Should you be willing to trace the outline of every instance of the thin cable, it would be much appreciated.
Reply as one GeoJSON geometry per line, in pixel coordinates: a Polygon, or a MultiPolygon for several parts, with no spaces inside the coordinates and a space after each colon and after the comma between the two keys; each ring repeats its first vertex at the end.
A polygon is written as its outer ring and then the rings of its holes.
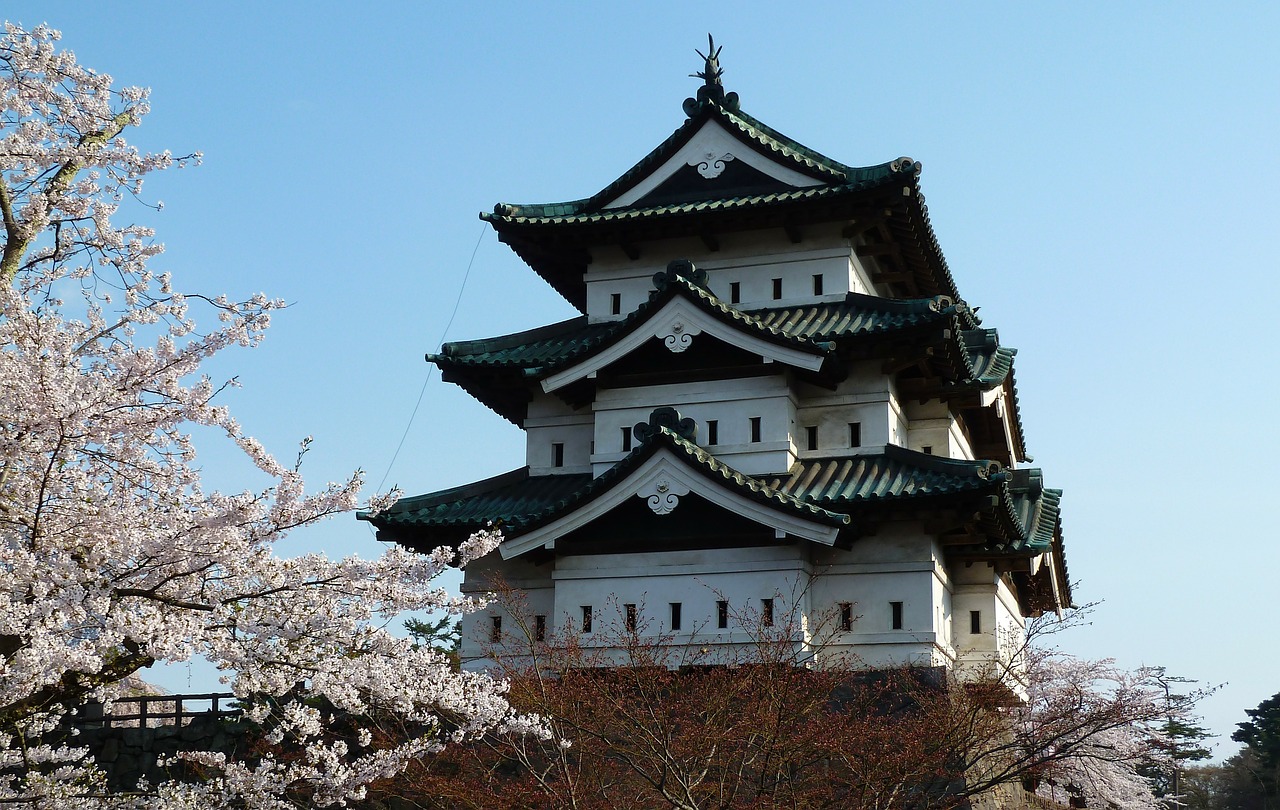
{"type": "MultiPolygon", "coordinates": [[[[408,422],[385,473],[377,486],[376,491],[381,491],[406,441],[422,402],[435,366],[431,363],[428,367],[427,374],[408,422]]],[[[480,235],[477,240],[465,272],[454,307],[441,336],[439,343],[443,344],[459,309],[463,295],[475,258],[488,226],[482,222],[480,235]]]]}

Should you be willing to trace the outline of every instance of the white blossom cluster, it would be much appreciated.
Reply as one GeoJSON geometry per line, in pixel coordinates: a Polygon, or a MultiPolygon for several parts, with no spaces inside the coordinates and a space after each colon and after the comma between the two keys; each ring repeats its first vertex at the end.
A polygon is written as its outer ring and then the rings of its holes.
{"type": "Polygon", "coordinates": [[[1158,810],[1164,806],[1153,792],[1151,780],[1140,772],[1140,768],[1172,768],[1159,721],[1188,716],[1190,703],[1171,703],[1157,680],[1157,669],[1123,670],[1110,660],[1090,661],[1038,650],[1033,664],[1038,676],[1032,680],[1029,703],[1023,710],[1022,732],[1042,746],[1039,793],[1064,805],[1069,796],[1083,796],[1090,806],[1106,806],[1129,810],[1158,810]]]}
{"type": "MultiPolygon", "coordinates": [[[[392,549],[377,560],[275,557],[273,546],[287,530],[356,507],[360,477],[307,493],[297,468],[280,464],[214,400],[221,387],[199,373],[203,362],[226,347],[256,345],[279,302],[259,295],[247,301],[179,294],[168,275],[149,271],[147,262],[162,251],[147,227],[112,225],[120,202],[139,192],[144,175],[180,162],[168,153],[140,154],[119,135],[148,112],[147,90],[112,88],[111,77],[80,66],[70,52],[56,49],[57,31],[8,26],[0,42],[0,212],[3,216],[0,298],[0,804],[75,808],[327,805],[359,797],[368,781],[397,772],[407,760],[500,725],[542,733],[536,719],[513,716],[503,697],[504,686],[480,675],[453,672],[441,653],[412,646],[380,629],[404,610],[459,612],[475,606],[431,584],[455,555],[447,549],[425,556],[392,549]],[[121,679],[156,661],[183,661],[199,653],[226,670],[225,680],[274,742],[297,756],[234,762],[218,754],[193,755],[212,775],[205,782],[144,785],[128,796],[108,795],[101,773],[83,751],[44,743],[64,715],[85,701],[117,697],[121,679]],[[268,489],[230,494],[204,491],[190,432],[196,425],[223,431],[273,483],[268,489]],[[352,740],[330,732],[335,718],[390,718],[420,734],[378,744],[366,725],[352,740]],[[220,319],[213,331],[198,331],[188,309],[207,305],[220,319]]],[[[464,559],[494,549],[497,536],[482,533],[464,545],[464,559]]]]}

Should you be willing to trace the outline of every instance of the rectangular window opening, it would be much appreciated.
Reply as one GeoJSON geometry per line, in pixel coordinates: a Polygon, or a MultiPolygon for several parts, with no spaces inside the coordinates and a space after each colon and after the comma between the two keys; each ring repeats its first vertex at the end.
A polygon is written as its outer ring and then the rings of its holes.
{"type": "Polygon", "coordinates": [[[491,616],[491,625],[489,637],[490,642],[497,643],[502,640],[502,616],[491,616]]]}
{"type": "Polygon", "coordinates": [[[929,455],[933,455],[933,447],[929,445],[926,445],[921,448],[922,453],[929,455]]]}
{"type": "Polygon", "coordinates": [[[611,293],[611,314],[616,315],[621,314],[621,293],[611,293]]]}
{"type": "Polygon", "coordinates": [[[740,282],[735,281],[730,283],[730,303],[736,304],[741,302],[741,286],[740,282]]]}
{"type": "Polygon", "coordinates": [[[772,281],[772,298],[779,301],[782,297],[782,278],[774,278],[772,281]]]}
{"type": "Polygon", "coordinates": [[[535,635],[535,640],[540,642],[546,639],[546,615],[536,615],[534,631],[535,635]]]}
{"type": "Polygon", "coordinates": [[[553,443],[553,467],[564,467],[564,443],[553,443]]]}
{"type": "Polygon", "coordinates": [[[847,632],[852,630],[853,620],[853,608],[852,603],[844,602],[839,605],[840,612],[839,616],[840,628],[841,632],[847,632]]]}
{"type": "Polygon", "coordinates": [[[629,452],[632,448],[632,429],[624,427],[621,430],[622,437],[621,442],[621,448],[623,452],[629,452]]]}
{"type": "Polygon", "coordinates": [[[849,432],[849,446],[852,448],[861,447],[861,426],[860,422],[852,422],[848,424],[849,432]]]}
{"type": "Polygon", "coordinates": [[[624,605],[624,612],[625,628],[627,632],[636,632],[638,620],[637,604],[628,603],[624,605]]]}
{"type": "Polygon", "coordinates": [[[818,450],[818,445],[817,426],[805,426],[807,450],[818,450]]]}
{"type": "Polygon", "coordinates": [[[979,634],[982,632],[981,627],[981,612],[977,610],[970,611],[970,634],[979,634]]]}
{"type": "Polygon", "coordinates": [[[728,626],[729,612],[729,604],[727,600],[719,600],[716,602],[717,616],[717,625],[718,629],[726,629],[728,626]]]}
{"type": "Polygon", "coordinates": [[[714,445],[718,444],[718,420],[708,420],[707,425],[707,441],[709,445],[714,445]]]}
{"type": "Polygon", "coordinates": [[[591,605],[581,606],[581,633],[588,634],[592,632],[592,626],[593,610],[591,605]]]}
{"type": "Polygon", "coordinates": [[[891,613],[891,629],[898,630],[903,629],[903,602],[899,601],[890,601],[891,613]]]}
{"type": "Polygon", "coordinates": [[[682,619],[682,603],[677,602],[669,604],[670,612],[670,630],[677,631],[681,629],[682,619]]]}
{"type": "Polygon", "coordinates": [[[773,626],[774,622],[774,600],[770,598],[761,599],[761,622],[762,626],[769,627],[773,626]]]}
{"type": "Polygon", "coordinates": [[[761,441],[761,417],[750,417],[750,441],[753,443],[757,443],[761,441]]]}
{"type": "Polygon", "coordinates": [[[813,274],[813,293],[816,297],[824,294],[824,278],[823,274],[813,274]]]}

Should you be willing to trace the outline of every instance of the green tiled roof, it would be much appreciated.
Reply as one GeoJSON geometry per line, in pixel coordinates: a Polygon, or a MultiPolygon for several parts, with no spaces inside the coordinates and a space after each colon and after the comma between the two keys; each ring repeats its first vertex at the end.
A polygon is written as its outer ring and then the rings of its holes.
{"type": "Polygon", "coordinates": [[[589,323],[584,316],[539,329],[490,339],[445,344],[440,353],[428,355],[428,359],[442,366],[514,367],[533,377],[578,360],[617,341],[638,327],[675,296],[680,295],[721,320],[747,330],[772,342],[826,353],[834,349],[833,341],[856,336],[886,333],[955,317],[970,325],[976,322],[963,304],[957,305],[942,297],[907,300],[889,299],[853,293],[841,301],[746,311],[731,306],[704,289],[682,278],[670,284],[666,290],[652,292],[648,300],[625,318],[616,321],[589,323]]]}
{"type": "MultiPolygon", "coordinates": [[[[590,197],[575,201],[535,204],[499,204],[492,214],[481,214],[482,218],[492,222],[589,221],[581,218],[583,214],[610,213],[602,207],[642,180],[684,146],[706,121],[713,119],[730,131],[738,133],[747,144],[763,154],[826,183],[829,188],[842,188],[846,191],[873,187],[903,173],[913,176],[919,172],[919,164],[906,158],[868,167],[851,167],[827,157],[782,134],[740,110],[731,111],[710,99],[701,103],[699,111],[688,119],[671,135],[621,176],[590,197]]],[[[631,216],[648,216],[680,213],[700,209],[688,206],[660,206],[646,209],[611,209],[616,212],[631,211],[631,216]]],[[[737,199],[736,205],[751,205],[789,200],[790,195],[764,195],[737,199]]]]}
{"type": "Polygon", "coordinates": [[[526,225],[592,224],[681,216],[689,214],[764,208],[783,205],[798,201],[809,201],[847,196],[883,184],[882,180],[869,180],[830,186],[819,186],[755,195],[719,198],[652,206],[624,207],[594,210],[589,208],[590,199],[564,203],[536,204],[499,204],[492,213],[482,213],[481,218],[492,223],[506,223],[526,225]]]}
{"type": "Polygon", "coordinates": [[[1034,555],[1050,548],[1059,535],[1059,491],[1041,487],[1039,470],[1008,470],[993,462],[960,460],[924,454],[891,445],[878,454],[800,460],[784,475],[755,477],[738,472],[703,449],[663,427],[652,438],[598,478],[585,474],[530,476],[528,467],[463,487],[402,500],[378,516],[358,515],[389,533],[390,538],[409,545],[419,545],[414,536],[422,534],[430,546],[433,530],[472,531],[491,524],[515,537],[584,506],[623,479],[661,447],[669,448],[700,474],[757,501],[829,525],[847,525],[862,505],[884,504],[907,499],[973,495],[997,499],[985,506],[994,534],[988,543],[962,547],[968,556],[1034,555]]]}
{"type": "Polygon", "coordinates": [[[769,479],[769,484],[780,491],[805,500],[840,510],[860,501],[953,494],[991,488],[1001,474],[1001,468],[991,462],[958,460],[920,453],[888,444],[883,454],[846,456],[833,458],[803,459],[796,462],[785,476],[769,479]]]}
{"type": "Polygon", "coordinates": [[[531,476],[527,467],[467,486],[400,500],[389,509],[375,516],[362,512],[356,516],[395,533],[412,532],[414,528],[447,527],[479,529],[492,523],[510,536],[518,535],[575,509],[607,491],[662,447],[671,449],[707,478],[718,481],[753,499],[813,520],[833,525],[845,525],[850,521],[847,516],[777,490],[760,480],[741,474],[667,428],[659,428],[652,439],[636,448],[625,458],[601,476],[593,478],[588,474],[570,474],[531,476]]]}

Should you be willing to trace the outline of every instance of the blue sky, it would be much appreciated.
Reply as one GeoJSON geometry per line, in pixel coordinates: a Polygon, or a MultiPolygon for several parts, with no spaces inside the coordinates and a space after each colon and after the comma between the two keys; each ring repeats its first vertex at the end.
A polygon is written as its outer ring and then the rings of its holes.
{"type": "MultiPolygon", "coordinates": [[[[429,370],[422,356],[441,342],[521,330],[575,314],[475,218],[496,203],[553,201],[586,197],[620,174],[680,124],[709,30],[723,47],[724,82],[755,117],[839,161],[866,166],[906,155],[921,161],[932,223],[963,295],[1019,354],[1017,378],[1028,444],[1049,485],[1063,488],[1068,562],[1079,602],[1103,600],[1090,627],[1064,640],[1075,654],[1169,667],[1175,674],[1227,685],[1202,708],[1224,754],[1243,711],[1280,690],[1280,640],[1274,603],[1280,560],[1273,518],[1273,459],[1280,457],[1273,302],[1280,300],[1272,223],[1279,212],[1280,7],[1269,4],[1050,3],[965,4],[759,3],[542,4],[312,3],[96,3],[9,0],[2,16],[57,27],[83,63],[153,90],[153,113],[131,139],[144,148],[205,152],[204,166],[157,176],[146,190],[166,208],[126,213],[155,226],[169,250],[160,261],[186,289],[246,295],[260,290],[290,301],[261,348],[222,359],[212,373],[238,376],[244,387],[227,400],[248,430],[285,458],[305,434],[316,438],[304,468],[317,485],[363,467],[374,485],[384,477],[429,370]]],[[[475,480],[523,464],[521,432],[433,375],[388,483],[414,493],[475,480]]],[[[369,555],[379,550],[364,525],[342,518],[290,536],[285,549],[369,555]]],[[[210,479],[236,490],[258,482],[215,441],[203,452],[210,479]]],[[[202,671],[161,676],[170,688],[209,688],[202,671]]]]}

